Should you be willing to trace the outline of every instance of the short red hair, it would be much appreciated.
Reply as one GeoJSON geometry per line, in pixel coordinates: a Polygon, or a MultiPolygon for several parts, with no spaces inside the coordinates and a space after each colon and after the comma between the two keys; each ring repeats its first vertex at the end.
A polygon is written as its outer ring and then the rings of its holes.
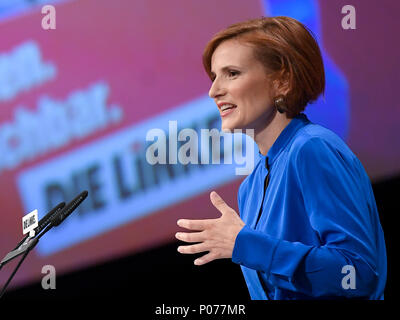
{"type": "Polygon", "coordinates": [[[206,45],[203,55],[203,66],[211,79],[211,58],[216,48],[224,41],[230,39],[236,39],[253,46],[255,58],[259,60],[276,79],[287,82],[289,90],[285,98],[285,102],[288,117],[293,117],[303,111],[308,103],[313,102],[325,91],[325,73],[321,53],[317,42],[309,29],[301,23],[293,18],[280,16],[281,17],[263,17],[234,24],[216,34],[206,45]]]}

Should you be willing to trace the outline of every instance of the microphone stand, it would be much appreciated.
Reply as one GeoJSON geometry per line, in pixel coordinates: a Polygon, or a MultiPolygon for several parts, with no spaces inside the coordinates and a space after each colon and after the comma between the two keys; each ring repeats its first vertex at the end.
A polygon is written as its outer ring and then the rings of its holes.
{"type": "MultiPolygon", "coordinates": [[[[28,241],[34,237],[27,234],[16,246],[13,250],[8,253],[0,262],[0,270],[4,265],[18,256],[24,253],[27,249],[29,244],[28,241]]],[[[65,202],[61,202],[51,210],[39,221],[39,225],[34,230],[36,235],[40,233],[44,228],[50,224],[53,220],[61,211],[65,206],[65,202]]]]}
{"type": "Polygon", "coordinates": [[[60,207],[61,205],[60,210],[56,210],[54,215],[50,214],[47,227],[37,237],[30,240],[32,237],[27,236],[19,243],[15,249],[8,254],[6,256],[0,263],[0,269],[8,262],[15,258],[21,254],[24,253],[21,259],[9,278],[0,293],[0,298],[3,296],[6,289],[19,268],[29,253],[37,244],[40,238],[52,228],[56,227],[62,223],[80,204],[87,196],[89,192],[85,190],[72,200],[65,208],[61,210],[64,207],[65,203],[60,203],[56,208],[60,207]]]}
{"type": "MultiPolygon", "coordinates": [[[[45,229],[45,230],[36,237],[29,241],[28,245],[22,257],[13,271],[0,293],[0,299],[4,294],[9,284],[13,278],[19,268],[29,253],[37,244],[40,238],[46,233],[54,226],[51,222],[45,229]]],[[[19,254],[6,261],[7,262],[8,262],[14,258],[19,255],[19,254]]],[[[0,265],[0,269],[1,268],[5,263],[0,265]]],[[[26,237],[23,239],[25,240],[28,238],[26,237]]],[[[19,242],[22,243],[23,241],[19,242]]]]}
{"type": "Polygon", "coordinates": [[[1,299],[5,292],[9,284],[13,278],[20,266],[27,256],[30,251],[34,248],[38,241],[39,240],[35,239],[33,239],[30,244],[29,246],[24,253],[22,257],[18,263],[16,267],[13,271],[11,275],[8,279],[2,290],[0,294],[0,299],[1,299]],[[34,240],[38,240],[36,241],[34,240]]]}

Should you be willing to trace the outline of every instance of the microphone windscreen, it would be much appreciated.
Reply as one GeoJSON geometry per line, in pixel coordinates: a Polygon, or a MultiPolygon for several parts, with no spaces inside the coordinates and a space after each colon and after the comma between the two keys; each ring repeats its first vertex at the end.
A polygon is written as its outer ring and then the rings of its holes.
{"type": "Polygon", "coordinates": [[[83,201],[87,197],[88,193],[86,190],[81,193],[65,206],[63,210],[57,215],[52,219],[52,224],[53,226],[57,226],[69,216],[83,201]]]}
{"type": "Polygon", "coordinates": [[[37,229],[34,231],[37,233],[41,231],[44,228],[50,223],[53,216],[55,214],[60,210],[66,206],[65,202],[61,202],[50,211],[40,220],[37,229]]]}

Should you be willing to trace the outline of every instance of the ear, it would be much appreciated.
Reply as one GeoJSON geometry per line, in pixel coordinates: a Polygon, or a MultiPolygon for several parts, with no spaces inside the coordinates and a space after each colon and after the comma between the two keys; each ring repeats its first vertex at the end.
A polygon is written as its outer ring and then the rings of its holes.
{"type": "Polygon", "coordinates": [[[274,96],[278,96],[281,95],[286,96],[290,90],[289,80],[289,76],[287,72],[285,70],[281,70],[283,71],[278,72],[273,82],[274,96]]]}

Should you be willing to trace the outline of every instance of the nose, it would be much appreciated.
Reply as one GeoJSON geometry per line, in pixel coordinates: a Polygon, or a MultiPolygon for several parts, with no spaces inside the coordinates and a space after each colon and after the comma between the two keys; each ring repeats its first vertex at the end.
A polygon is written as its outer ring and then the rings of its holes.
{"type": "Polygon", "coordinates": [[[214,99],[220,96],[221,96],[225,95],[226,91],[226,90],[219,80],[215,79],[212,84],[208,93],[210,97],[214,99]]]}

